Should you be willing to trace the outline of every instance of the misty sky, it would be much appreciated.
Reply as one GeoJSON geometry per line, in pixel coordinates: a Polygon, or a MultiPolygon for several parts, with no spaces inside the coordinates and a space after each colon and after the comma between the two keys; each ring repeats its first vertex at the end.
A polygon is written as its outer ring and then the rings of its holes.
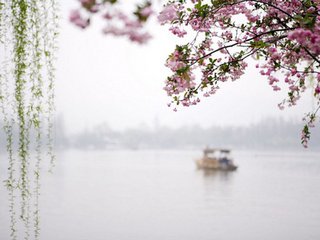
{"type": "Polygon", "coordinates": [[[152,127],[157,120],[159,124],[175,127],[198,124],[205,127],[213,125],[247,125],[268,117],[274,117],[288,119],[301,119],[304,113],[312,109],[313,104],[310,93],[300,102],[298,107],[281,111],[277,108],[277,104],[285,97],[285,93],[273,92],[266,79],[260,76],[252,65],[246,75],[236,82],[224,83],[216,95],[209,98],[204,98],[199,105],[188,108],[179,108],[178,112],[174,112],[166,106],[170,100],[163,89],[165,79],[169,72],[164,65],[166,58],[180,40],[168,34],[167,27],[161,27],[151,24],[150,28],[154,38],[149,44],[142,46],[129,42],[125,39],[104,36],[101,32],[102,21],[94,19],[96,24],[88,30],[84,31],[79,30],[68,22],[69,11],[78,4],[76,0],[60,1],[61,7],[61,31],[59,43],[58,66],[56,86],[56,105],[58,115],[63,116],[68,132],[75,132],[105,122],[112,128],[121,129],[143,125],[152,127]]]}

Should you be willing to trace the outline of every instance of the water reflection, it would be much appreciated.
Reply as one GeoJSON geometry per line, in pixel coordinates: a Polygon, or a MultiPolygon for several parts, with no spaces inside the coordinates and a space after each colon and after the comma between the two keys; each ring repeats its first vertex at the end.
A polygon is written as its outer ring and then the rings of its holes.
{"type": "MultiPolygon", "coordinates": [[[[241,168],[233,172],[198,170],[192,160],[198,153],[182,151],[158,152],[126,151],[92,152],[88,153],[74,151],[62,156],[54,174],[43,180],[42,205],[42,239],[49,240],[87,239],[94,240],[108,239],[125,240],[135,239],[170,240],[210,240],[214,239],[225,240],[261,240],[288,239],[292,240],[311,239],[320,239],[320,191],[314,191],[320,188],[320,176],[318,171],[320,167],[320,155],[286,156],[273,157],[269,156],[254,156],[251,152],[234,156],[241,168]]],[[[0,187],[0,240],[9,240],[6,199],[0,187]]]]}
{"type": "Polygon", "coordinates": [[[202,172],[199,174],[202,174],[204,178],[208,178],[209,179],[222,181],[226,182],[231,181],[235,173],[234,171],[219,171],[215,170],[201,169],[197,169],[198,172],[202,172]]]}
{"type": "Polygon", "coordinates": [[[232,190],[236,173],[235,171],[221,171],[213,170],[197,169],[196,172],[197,174],[201,179],[203,186],[205,199],[209,201],[209,202],[222,196],[224,197],[222,198],[231,198],[232,194],[232,190]]]}

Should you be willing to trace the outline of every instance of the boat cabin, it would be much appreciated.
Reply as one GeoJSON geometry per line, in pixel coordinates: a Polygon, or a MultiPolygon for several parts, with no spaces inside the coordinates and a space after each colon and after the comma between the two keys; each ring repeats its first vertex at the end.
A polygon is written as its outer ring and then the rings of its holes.
{"type": "Polygon", "coordinates": [[[231,150],[227,149],[223,149],[215,148],[217,149],[211,148],[205,148],[203,152],[205,158],[214,159],[218,159],[229,158],[230,156],[231,150]]]}
{"type": "Polygon", "coordinates": [[[227,149],[215,148],[210,148],[206,147],[203,151],[204,156],[200,159],[197,159],[196,162],[198,168],[206,169],[221,170],[228,171],[232,171],[237,169],[237,165],[234,165],[233,160],[230,155],[231,151],[231,150],[227,149]]]}

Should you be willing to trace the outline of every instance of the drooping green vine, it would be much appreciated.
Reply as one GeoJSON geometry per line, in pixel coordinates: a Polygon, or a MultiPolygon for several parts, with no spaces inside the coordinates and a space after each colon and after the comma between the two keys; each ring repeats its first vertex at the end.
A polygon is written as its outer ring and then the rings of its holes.
{"type": "Polygon", "coordinates": [[[8,190],[11,234],[11,239],[15,240],[20,236],[27,240],[31,238],[40,239],[40,215],[39,206],[41,163],[43,158],[42,144],[46,141],[47,152],[46,156],[53,167],[54,160],[53,147],[53,133],[54,89],[55,70],[54,66],[58,23],[56,0],[45,0],[41,1],[31,0],[18,0],[6,1],[0,0],[0,108],[3,126],[7,141],[8,167],[8,176],[5,182],[8,190]],[[33,227],[33,233],[31,236],[31,227],[33,227]],[[18,224],[19,220],[24,224],[18,224]]]}
{"type": "Polygon", "coordinates": [[[21,197],[21,211],[20,215],[25,227],[25,239],[29,239],[29,232],[30,216],[29,212],[30,206],[29,202],[30,196],[29,176],[29,163],[28,159],[29,139],[28,140],[29,132],[29,128],[27,127],[26,104],[26,97],[25,95],[27,79],[28,59],[28,35],[27,14],[28,6],[26,0],[22,0],[18,1],[12,1],[11,9],[13,16],[12,20],[13,32],[13,47],[14,51],[13,54],[14,68],[13,75],[15,82],[15,98],[19,136],[18,143],[18,155],[20,162],[20,180],[19,185],[21,197]]]}
{"type": "Polygon", "coordinates": [[[42,65],[41,64],[41,52],[43,51],[43,47],[41,44],[41,40],[40,36],[41,32],[41,19],[40,12],[37,5],[37,1],[33,0],[31,2],[31,18],[34,24],[34,30],[32,34],[33,43],[32,54],[32,59],[34,59],[32,69],[31,75],[32,89],[31,87],[32,95],[28,111],[28,115],[30,118],[30,126],[34,125],[36,129],[35,134],[35,154],[36,162],[34,168],[34,188],[33,192],[34,196],[34,238],[35,240],[39,239],[40,229],[39,223],[40,221],[39,198],[40,192],[40,177],[41,149],[41,132],[42,128],[41,119],[41,114],[42,100],[41,98],[43,94],[42,90],[43,86],[43,81],[41,69],[42,65]]]}
{"type": "Polygon", "coordinates": [[[3,53],[1,61],[0,76],[0,101],[1,113],[3,117],[3,129],[5,133],[7,142],[6,147],[7,149],[9,162],[8,167],[8,177],[5,182],[8,190],[9,202],[10,226],[10,235],[11,239],[16,240],[17,238],[17,232],[16,207],[16,194],[15,190],[17,187],[16,170],[16,164],[13,152],[13,127],[15,124],[14,119],[12,115],[12,111],[8,111],[8,107],[14,107],[10,104],[12,104],[9,88],[8,78],[9,74],[9,61],[8,50],[10,43],[11,39],[8,35],[10,20],[8,12],[4,3],[0,1],[0,37],[1,49],[3,53]]]}
{"type": "Polygon", "coordinates": [[[55,68],[54,64],[55,60],[55,54],[57,50],[57,46],[58,28],[59,28],[58,21],[58,16],[57,14],[59,10],[57,5],[56,0],[45,0],[42,5],[42,9],[45,14],[44,18],[45,20],[45,25],[48,31],[44,31],[43,40],[44,38],[44,53],[45,61],[47,72],[48,83],[47,88],[47,107],[48,105],[47,112],[47,122],[48,126],[47,131],[47,139],[48,155],[50,159],[51,171],[54,166],[55,162],[55,156],[53,153],[53,113],[55,109],[54,102],[55,97],[54,92],[55,68]],[[45,11],[48,7],[51,11],[45,11]]]}

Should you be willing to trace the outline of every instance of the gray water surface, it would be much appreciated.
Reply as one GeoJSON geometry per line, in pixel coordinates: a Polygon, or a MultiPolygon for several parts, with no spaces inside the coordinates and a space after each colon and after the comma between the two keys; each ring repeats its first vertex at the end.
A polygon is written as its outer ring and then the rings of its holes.
{"type": "MultiPolygon", "coordinates": [[[[234,152],[234,159],[240,168],[235,172],[206,172],[196,169],[193,160],[201,155],[201,151],[117,151],[91,152],[69,151],[58,155],[57,166],[53,175],[42,173],[41,217],[41,239],[48,240],[214,240],[320,240],[320,153],[274,153],[234,152]]],[[[9,223],[6,190],[1,185],[0,190],[0,240],[9,240],[9,223]]],[[[5,170],[1,164],[1,180],[4,179],[5,170]]]]}

